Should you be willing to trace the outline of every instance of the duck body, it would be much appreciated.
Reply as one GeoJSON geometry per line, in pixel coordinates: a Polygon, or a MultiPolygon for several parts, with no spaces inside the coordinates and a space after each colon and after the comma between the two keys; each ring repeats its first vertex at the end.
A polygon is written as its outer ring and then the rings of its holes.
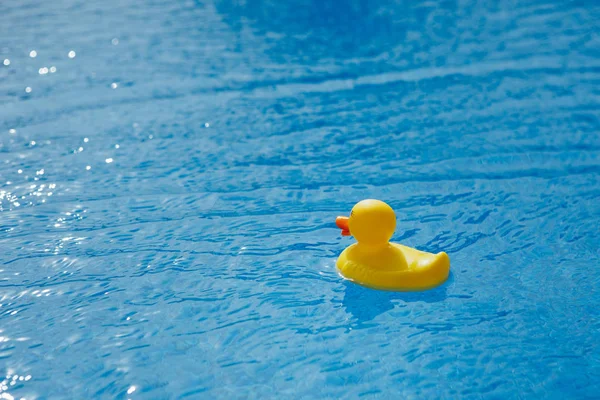
{"type": "Polygon", "coordinates": [[[338,227],[342,228],[342,234],[346,236],[352,235],[356,237],[358,242],[347,247],[338,258],[336,265],[342,276],[358,284],[375,289],[399,291],[417,291],[430,289],[443,283],[448,279],[450,268],[450,261],[448,256],[444,251],[437,254],[423,252],[400,244],[388,242],[395,229],[395,215],[390,207],[386,204],[377,200],[363,200],[353,208],[350,218],[340,217],[336,221],[338,227]]]}
{"type": "Polygon", "coordinates": [[[338,258],[336,265],[341,274],[346,278],[361,285],[376,289],[400,291],[416,291],[430,289],[439,285],[447,280],[449,273],[450,261],[448,256],[444,251],[437,254],[424,252],[396,243],[391,243],[385,248],[374,252],[361,249],[360,245],[356,243],[346,248],[338,258]]]}

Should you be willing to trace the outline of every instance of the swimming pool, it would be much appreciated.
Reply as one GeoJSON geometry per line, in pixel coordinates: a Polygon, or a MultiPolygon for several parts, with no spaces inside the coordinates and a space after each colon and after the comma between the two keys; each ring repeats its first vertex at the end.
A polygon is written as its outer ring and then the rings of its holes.
{"type": "Polygon", "coordinates": [[[510,1],[484,5],[478,2],[306,1],[74,1],[21,1],[0,5],[0,271],[0,367],[7,376],[0,388],[4,399],[121,398],[139,399],[234,398],[594,398],[600,391],[599,321],[600,103],[599,8],[584,2],[510,1]],[[433,291],[407,294],[372,291],[343,281],[335,271],[335,258],[353,239],[341,238],[333,220],[364,198],[382,198],[395,208],[399,223],[393,240],[431,252],[446,251],[452,260],[450,281],[433,291]]]}

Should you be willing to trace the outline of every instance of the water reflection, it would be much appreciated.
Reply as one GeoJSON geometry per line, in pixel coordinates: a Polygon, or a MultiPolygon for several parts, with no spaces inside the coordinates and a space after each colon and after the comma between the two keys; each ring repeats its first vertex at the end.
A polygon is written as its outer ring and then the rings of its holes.
{"type": "Polygon", "coordinates": [[[216,2],[216,8],[225,23],[229,25],[239,35],[249,24],[257,36],[264,36],[272,39],[266,52],[272,57],[281,58],[291,54],[301,56],[304,61],[321,58],[332,58],[344,59],[356,57],[367,57],[380,55],[411,40],[411,32],[429,33],[432,26],[438,25],[435,15],[445,15],[453,13],[455,6],[454,2],[416,4],[407,1],[375,0],[292,0],[283,2],[266,0],[224,0],[216,2]]]}
{"type": "Polygon", "coordinates": [[[395,305],[399,303],[421,302],[430,303],[440,302],[446,300],[448,296],[447,289],[454,281],[453,273],[451,272],[447,282],[437,288],[422,292],[395,292],[374,290],[353,283],[349,281],[344,281],[344,295],[342,304],[346,311],[356,319],[356,325],[360,328],[365,323],[388,311],[394,309],[395,305]]]}

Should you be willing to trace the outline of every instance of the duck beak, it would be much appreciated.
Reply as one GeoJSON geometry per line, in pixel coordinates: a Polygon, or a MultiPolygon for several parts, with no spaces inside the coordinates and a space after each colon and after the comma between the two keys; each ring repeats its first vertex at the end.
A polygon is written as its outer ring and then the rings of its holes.
{"type": "Polygon", "coordinates": [[[341,234],[343,235],[341,236],[351,236],[351,234],[349,228],[349,218],[344,216],[338,216],[336,219],[336,226],[342,230],[341,234]]]}

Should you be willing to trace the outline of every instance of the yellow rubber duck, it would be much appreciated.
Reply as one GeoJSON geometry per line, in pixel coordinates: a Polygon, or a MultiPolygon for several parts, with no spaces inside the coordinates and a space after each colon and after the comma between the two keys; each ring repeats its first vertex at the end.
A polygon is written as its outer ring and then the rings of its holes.
{"type": "Polygon", "coordinates": [[[338,217],[335,224],[342,229],[342,236],[354,235],[358,243],[352,244],[343,251],[339,257],[336,264],[341,274],[346,278],[364,286],[376,289],[398,291],[417,291],[430,289],[444,283],[448,278],[450,266],[449,256],[444,252],[433,254],[424,252],[398,244],[389,242],[395,230],[396,224],[396,217],[392,208],[387,204],[378,200],[369,199],[358,202],[353,208],[350,217],[338,217]]]}

